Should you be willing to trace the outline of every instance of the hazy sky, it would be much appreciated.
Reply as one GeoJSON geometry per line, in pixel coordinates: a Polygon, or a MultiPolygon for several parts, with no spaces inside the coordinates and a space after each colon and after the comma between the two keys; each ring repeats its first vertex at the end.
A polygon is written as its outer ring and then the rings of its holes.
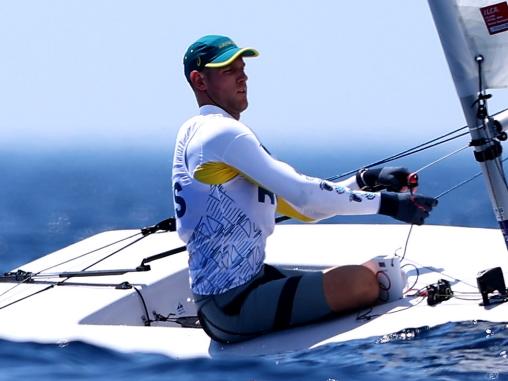
{"type": "MultiPolygon", "coordinates": [[[[204,34],[227,34],[241,46],[256,47],[261,57],[247,60],[250,107],[241,118],[270,146],[292,142],[340,148],[361,142],[364,147],[390,143],[391,139],[411,145],[463,125],[464,120],[427,3],[423,0],[307,1],[299,0],[217,1],[121,0],[0,0],[0,144],[5,147],[100,145],[172,145],[177,129],[183,121],[196,112],[195,101],[182,72],[182,56],[189,44],[204,34]]],[[[491,103],[491,111],[499,110],[498,104],[508,106],[508,96],[499,93],[491,103]]]]}

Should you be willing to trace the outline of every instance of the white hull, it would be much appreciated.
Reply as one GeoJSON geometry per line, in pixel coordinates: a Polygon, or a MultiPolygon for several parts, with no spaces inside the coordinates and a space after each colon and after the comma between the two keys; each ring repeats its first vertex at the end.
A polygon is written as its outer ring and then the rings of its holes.
{"type": "MultiPolygon", "coordinates": [[[[499,266],[508,274],[508,257],[502,236],[498,230],[436,226],[413,227],[403,265],[411,264],[417,267],[420,273],[415,289],[421,289],[442,279],[449,279],[456,296],[431,308],[422,297],[407,296],[400,300],[375,307],[369,320],[357,320],[357,313],[318,324],[284,331],[238,344],[225,346],[211,341],[200,328],[182,328],[179,324],[162,322],[145,327],[142,318],[145,313],[141,299],[133,288],[124,290],[91,284],[118,284],[126,281],[137,286],[142,295],[150,315],[153,310],[163,315],[196,316],[188,285],[187,254],[181,253],[151,263],[151,271],[131,273],[116,276],[73,278],[67,281],[86,285],[57,286],[13,304],[0,310],[0,337],[4,339],[55,343],[79,340],[123,351],[156,352],[179,358],[204,356],[269,354],[311,348],[329,343],[389,334],[410,327],[433,326],[451,321],[482,320],[501,322],[508,320],[508,303],[485,309],[479,305],[481,299],[475,282],[478,271],[499,266]]],[[[281,225],[269,240],[267,250],[267,262],[295,267],[320,268],[344,264],[361,264],[376,256],[397,254],[402,255],[409,229],[409,225],[281,225]]],[[[181,245],[176,233],[155,233],[88,270],[135,268],[147,257],[181,245]]],[[[20,267],[26,271],[36,272],[120,239],[133,235],[137,231],[129,230],[102,233],[20,267]]],[[[0,308],[46,287],[49,284],[24,284],[0,283],[0,308]]],[[[129,242],[134,238],[51,269],[49,272],[79,271],[129,242]]],[[[416,271],[407,265],[408,284],[412,285],[416,279],[416,271]]]]}

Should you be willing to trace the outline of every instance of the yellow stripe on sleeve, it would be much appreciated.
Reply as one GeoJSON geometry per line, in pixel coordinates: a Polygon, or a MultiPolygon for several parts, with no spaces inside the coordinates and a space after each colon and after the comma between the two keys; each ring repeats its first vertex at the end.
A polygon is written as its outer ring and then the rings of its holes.
{"type": "Polygon", "coordinates": [[[281,197],[277,197],[277,213],[293,218],[297,219],[304,222],[310,222],[314,221],[313,219],[304,215],[299,212],[286,201],[281,197]]]}
{"type": "MultiPolygon", "coordinates": [[[[231,180],[240,174],[253,184],[260,186],[254,181],[246,176],[235,168],[220,162],[207,162],[197,167],[194,172],[194,178],[203,183],[211,185],[216,185],[223,184],[231,180]]],[[[306,222],[311,222],[315,220],[304,215],[299,212],[281,197],[277,196],[277,213],[306,222]]]]}
{"type": "Polygon", "coordinates": [[[198,166],[195,170],[193,175],[195,179],[206,184],[214,185],[223,184],[231,180],[237,176],[240,172],[235,168],[228,165],[224,163],[218,162],[208,162],[198,166]]]}

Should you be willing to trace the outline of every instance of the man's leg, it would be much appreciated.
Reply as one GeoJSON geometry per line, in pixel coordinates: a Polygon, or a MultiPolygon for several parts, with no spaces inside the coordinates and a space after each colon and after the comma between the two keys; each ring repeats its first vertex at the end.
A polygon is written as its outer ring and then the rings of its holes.
{"type": "Polygon", "coordinates": [[[336,267],[326,271],[323,278],[324,291],[326,300],[332,311],[339,313],[374,305],[377,301],[379,296],[379,286],[375,274],[365,266],[357,265],[344,266],[336,267]]]}
{"type": "Polygon", "coordinates": [[[201,318],[208,322],[209,334],[213,333],[212,337],[223,342],[237,342],[276,330],[315,322],[333,316],[333,312],[340,313],[375,304],[379,293],[379,288],[374,272],[363,266],[342,266],[323,272],[317,271],[291,270],[276,268],[287,276],[281,279],[271,280],[251,290],[234,314],[228,313],[227,305],[248,287],[249,283],[219,295],[207,297],[205,302],[201,307],[201,318]]]}

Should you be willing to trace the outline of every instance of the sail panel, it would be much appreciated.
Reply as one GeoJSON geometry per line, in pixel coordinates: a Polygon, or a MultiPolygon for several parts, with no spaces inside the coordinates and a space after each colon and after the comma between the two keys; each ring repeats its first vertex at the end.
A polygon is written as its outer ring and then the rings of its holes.
{"type": "MultiPolygon", "coordinates": [[[[473,61],[477,55],[481,55],[485,58],[482,64],[483,79],[485,88],[503,88],[508,87],[508,4],[506,1],[492,0],[456,0],[460,24],[469,48],[469,55],[473,61]]],[[[477,71],[477,67],[469,66],[469,68],[477,71]]],[[[470,73],[471,77],[478,73],[470,73]]]]}

